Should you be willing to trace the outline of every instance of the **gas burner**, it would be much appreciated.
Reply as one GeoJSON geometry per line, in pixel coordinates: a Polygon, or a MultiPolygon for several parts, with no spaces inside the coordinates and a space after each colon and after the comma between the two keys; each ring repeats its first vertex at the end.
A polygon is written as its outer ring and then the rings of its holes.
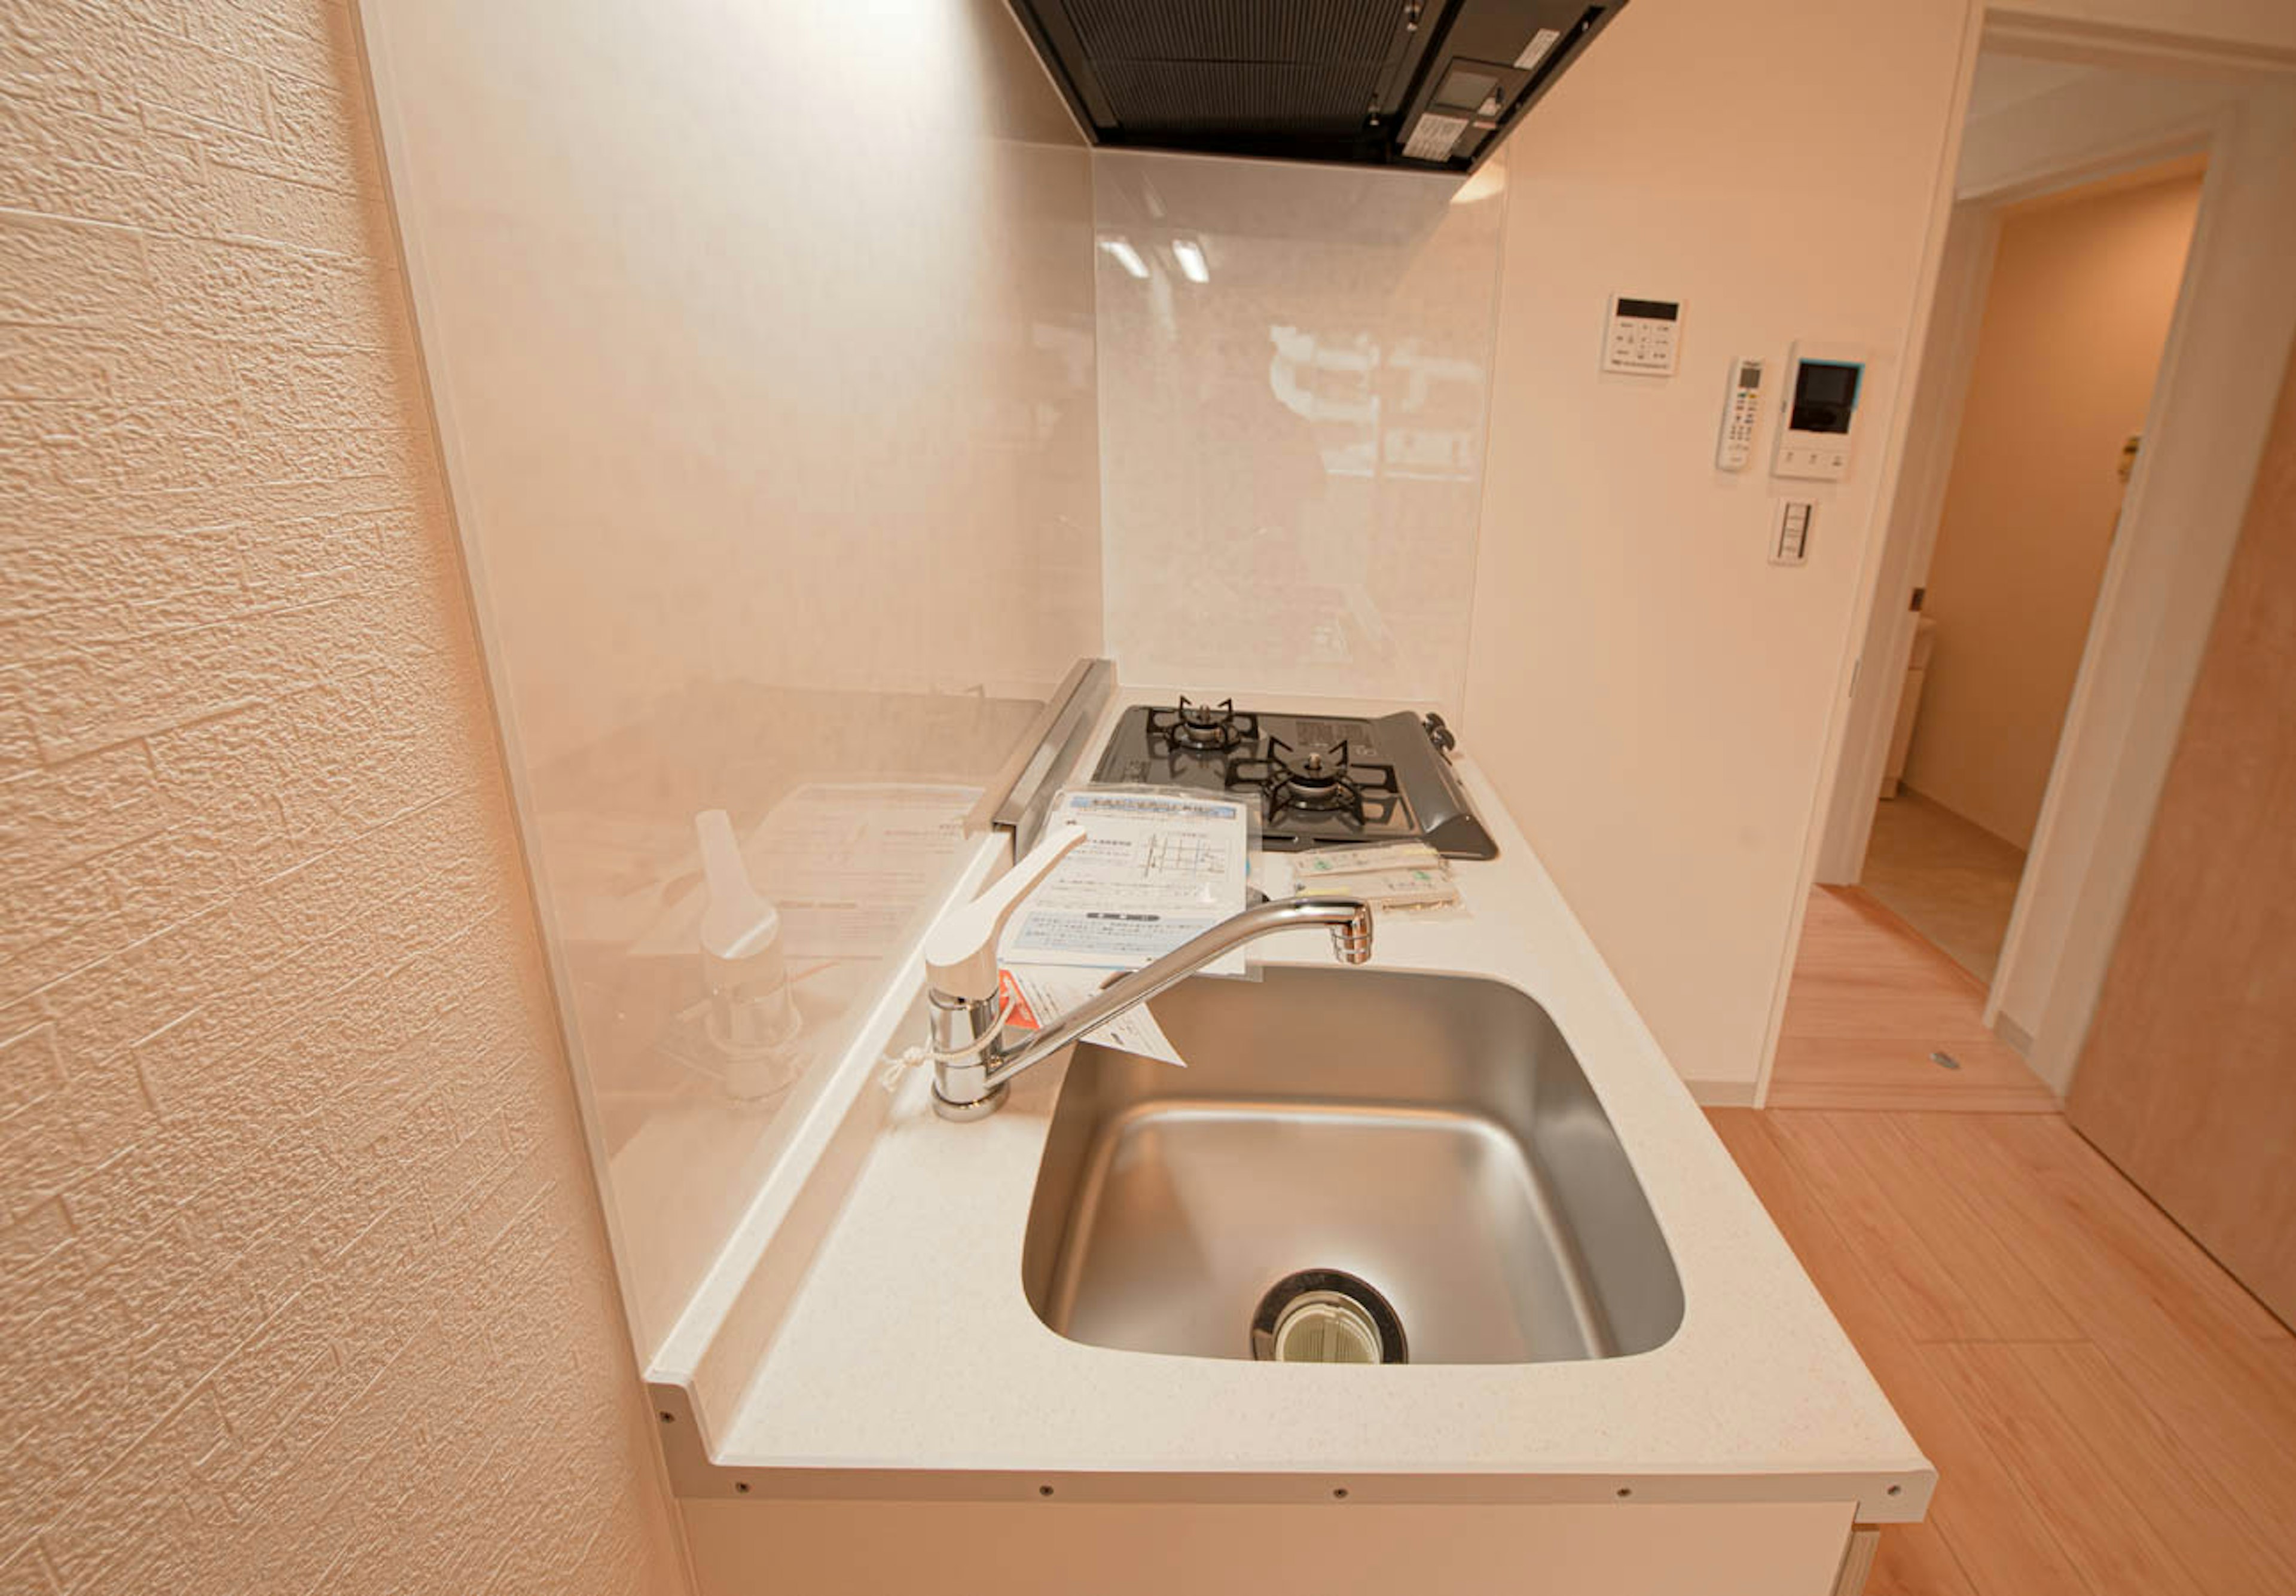
{"type": "Polygon", "coordinates": [[[1262,814],[1261,846],[1278,852],[1353,844],[1424,840],[1454,857],[1491,858],[1496,854],[1446,758],[1452,740],[1438,720],[1405,710],[1380,717],[1237,711],[1231,702],[1179,699],[1173,707],[1127,706],[1095,766],[1095,782],[1250,795],[1262,814]]]}
{"type": "Polygon", "coordinates": [[[1244,743],[1256,743],[1259,734],[1258,716],[1235,710],[1231,698],[1216,704],[1193,701],[1180,694],[1176,708],[1147,710],[1147,733],[1152,742],[1160,740],[1173,749],[1201,753],[1218,753],[1244,743]]]}
{"type": "Polygon", "coordinates": [[[1264,756],[1233,756],[1226,765],[1227,785],[1257,787],[1266,795],[1269,822],[1292,812],[1335,814],[1361,823],[1382,823],[1396,816],[1402,799],[1392,765],[1352,762],[1346,739],[1330,746],[1296,748],[1271,733],[1264,756]]]}
{"type": "Polygon", "coordinates": [[[1273,756],[1281,762],[1279,776],[1287,801],[1293,806],[1305,809],[1332,810],[1347,807],[1349,784],[1345,773],[1351,768],[1345,741],[1330,750],[1312,749],[1293,752],[1278,740],[1272,749],[1283,748],[1285,753],[1273,756]]]}

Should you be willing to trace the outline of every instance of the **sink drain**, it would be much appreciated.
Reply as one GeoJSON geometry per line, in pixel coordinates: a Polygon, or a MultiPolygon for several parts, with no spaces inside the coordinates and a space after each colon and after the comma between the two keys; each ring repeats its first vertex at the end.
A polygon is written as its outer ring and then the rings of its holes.
{"type": "Polygon", "coordinates": [[[1259,1361],[1337,1363],[1406,1363],[1407,1347],[1400,1322],[1386,1297],[1360,1278],[1339,1270],[1312,1269],[1293,1273],[1277,1282],[1260,1298],[1250,1326],[1251,1354],[1259,1361]]]}

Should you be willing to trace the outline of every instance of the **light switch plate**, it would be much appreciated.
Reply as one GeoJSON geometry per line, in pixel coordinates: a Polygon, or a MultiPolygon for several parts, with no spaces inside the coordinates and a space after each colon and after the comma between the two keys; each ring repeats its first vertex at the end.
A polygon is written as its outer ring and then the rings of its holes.
{"type": "Polygon", "coordinates": [[[1806,563],[1809,539],[1813,527],[1815,504],[1811,501],[1780,501],[1780,512],[1769,557],[1770,564],[1800,566],[1806,563]]]}

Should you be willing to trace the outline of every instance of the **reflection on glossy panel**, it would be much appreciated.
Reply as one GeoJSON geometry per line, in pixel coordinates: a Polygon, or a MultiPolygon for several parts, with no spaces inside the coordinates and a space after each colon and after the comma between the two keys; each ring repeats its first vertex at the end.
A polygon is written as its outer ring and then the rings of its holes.
{"type": "Polygon", "coordinates": [[[1504,168],[1496,159],[1473,178],[1104,151],[1094,157],[1109,642],[1128,679],[1262,692],[1317,692],[1455,703],[1464,677],[1495,321],[1504,168]]]}
{"type": "Polygon", "coordinates": [[[1071,659],[1101,645],[1091,182],[1086,151],[999,0],[849,0],[832,8],[586,0],[371,0],[364,7],[426,353],[540,890],[608,1174],[608,1197],[642,1355],[657,1345],[775,1159],[777,1131],[843,1046],[923,902],[944,885],[971,800],[1071,659]],[[777,910],[777,959],[703,962],[697,813],[726,811],[757,888],[777,910]]]}

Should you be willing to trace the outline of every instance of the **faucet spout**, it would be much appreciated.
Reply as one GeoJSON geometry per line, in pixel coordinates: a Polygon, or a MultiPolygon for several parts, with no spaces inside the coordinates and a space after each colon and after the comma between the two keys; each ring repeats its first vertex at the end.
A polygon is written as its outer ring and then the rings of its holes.
{"type": "Polygon", "coordinates": [[[942,1117],[961,1120],[983,1117],[1001,1104],[1009,1080],[1247,942],[1280,931],[1320,924],[1330,928],[1335,957],[1346,965],[1363,965],[1373,954],[1373,914],[1369,903],[1344,896],[1318,896],[1269,902],[1232,916],[1143,968],[1112,980],[1098,993],[1015,1046],[1007,1047],[1000,1036],[974,1046],[997,1021],[994,1003],[957,998],[936,990],[931,994],[935,1062],[934,1106],[942,1117]]]}

